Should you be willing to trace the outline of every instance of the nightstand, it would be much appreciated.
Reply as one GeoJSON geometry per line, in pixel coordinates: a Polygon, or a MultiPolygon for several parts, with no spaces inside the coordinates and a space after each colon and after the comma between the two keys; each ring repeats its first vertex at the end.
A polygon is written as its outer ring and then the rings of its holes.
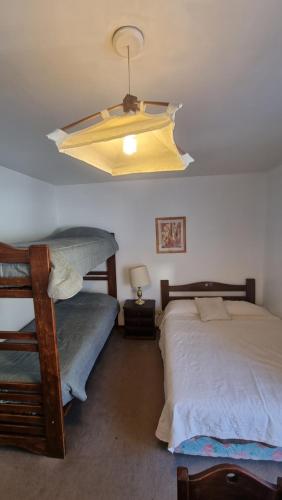
{"type": "Polygon", "coordinates": [[[143,305],[137,305],[134,300],[126,300],[124,304],[125,337],[129,338],[150,339],[155,339],[156,334],[155,321],[155,300],[146,300],[143,305]]]}

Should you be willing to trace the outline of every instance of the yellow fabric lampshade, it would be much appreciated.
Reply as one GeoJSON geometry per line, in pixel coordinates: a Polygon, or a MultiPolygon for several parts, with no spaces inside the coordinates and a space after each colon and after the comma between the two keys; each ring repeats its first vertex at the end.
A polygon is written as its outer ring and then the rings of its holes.
{"type": "Polygon", "coordinates": [[[174,142],[173,134],[174,126],[174,115],[177,108],[169,106],[165,113],[152,114],[144,111],[141,105],[141,110],[133,114],[127,113],[120,116],[116,115],[111,116],[107,109],[101,113],[103,119],[100,122],[73,133],[68,134],[62,130],[57,130],[47,136],[48,138],[55,141],[59,151],[75,158],[83,161],[114,176],[150,172],[184,170],[193,159],[187,154],[181,155],[174,142]]]}

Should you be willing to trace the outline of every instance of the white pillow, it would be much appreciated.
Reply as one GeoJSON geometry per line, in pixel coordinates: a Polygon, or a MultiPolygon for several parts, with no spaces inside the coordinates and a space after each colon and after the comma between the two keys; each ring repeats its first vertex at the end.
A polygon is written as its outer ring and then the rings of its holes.
{"type": "Polygon", "coordinates": [[[233,316],[270,316],[274,316],[268,311],[264,308],[255,304],[245,301],[234,301],[226,300],[225,303],[226,308],[229,314],[233,316]]]}
{"type": "Polygon", "coordinates": [[[165,309],[164,313],[165,317],[172,316],[179,316],[193,318],[199,318],[199,314],[194,300],[193,299],[189,299],[185,300],[179,299],[181,300],[173,300],[168,303],[165,309]]]}
{"type": "Polygon", "coordinates": [[[231,318],[224,304],[222,297],[211,297],[207,298],[195,298],[195,302],[197,306],[200,316],[201,321],[219,320],[230,320],[231,318]]]}

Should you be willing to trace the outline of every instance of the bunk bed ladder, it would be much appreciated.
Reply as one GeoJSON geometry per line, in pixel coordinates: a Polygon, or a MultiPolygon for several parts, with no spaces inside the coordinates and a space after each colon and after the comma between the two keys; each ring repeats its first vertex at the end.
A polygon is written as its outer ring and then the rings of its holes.
{"type": "Polygon", "coordinates": [[[32,298],[34,304],[36,331],[32,332],[0,331],[0,338],[5,341],[0,343],[0,351],[22,351],[35,352],[39,355],[41,378],[40,383],[35,383],[18,381],[0,381],[0,444],[20,447],[36,453],[59,458],[64,458],[65,452],[64,427],[61,388],[54,308],[52,300],[47,293],[50,268],[49,248],[45,245],[34,245],[26,249],[19,249],[0,243],[0,263],[18,263],[30,265],[30,277],[18,278],[0,278],[0,298],[32,298]]]}

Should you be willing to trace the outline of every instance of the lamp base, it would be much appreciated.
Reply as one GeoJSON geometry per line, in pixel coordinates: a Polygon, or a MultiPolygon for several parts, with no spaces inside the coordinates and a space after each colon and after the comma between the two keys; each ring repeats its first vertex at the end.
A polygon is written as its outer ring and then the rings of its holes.
{"type": "Polygon", "coordinates": [[[143,305],[145,302],[146,301],[140,298],[138,298],[135,302],[135,304],[139,305],[143,305]]]}
{"type": "Polygon", "coordinates": [[[134,302],[138,305],[142,305],[146,302],[142,299],[142,289],[139,285],[139,287],[137,287],[137,295],[138,299],[134,302]]]}

